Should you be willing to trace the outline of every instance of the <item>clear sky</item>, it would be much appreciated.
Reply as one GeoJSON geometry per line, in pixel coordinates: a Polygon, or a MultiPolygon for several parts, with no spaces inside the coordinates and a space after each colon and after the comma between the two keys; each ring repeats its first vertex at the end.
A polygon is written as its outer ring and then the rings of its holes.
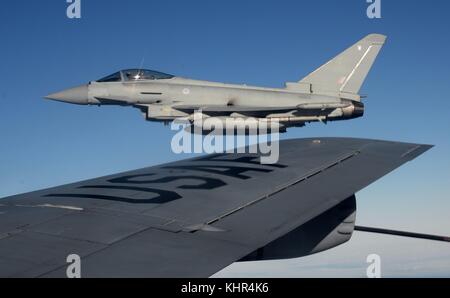
{"type": "MultiPolygon", "coordinates": [[[[47,94],[94,80],[123,68],[144,67],[187,77],[217,81],[279,87],[286,81],[296,81],[369,33],[388,34],[388,40],[362,90],[369,98],[365,100],[366,116],[355,120],[325,124],[311,124],[304,128],[292,129],[282,138],[320,136],[359,137],[434,144],[436,148],[372,185],[358,194],[358,224],[450,235],[450,116],[450,17],[450,1],[428,1],[410,0],[382,1],[382,19],[374,20],[366,18],[366,0],[262,1],[206,1],[82,0],[82,19],[74,20],[66,18],[66,0],[22,1],[2,2],[0,11],[0,197],[165,162],[186,157],[171,153],[170,142],[173,132],[162,124],[145,122],[139,111],[131,108],[109,107],[85,107],[54,102],[41,99],[47,94]]],[[[233,265],[218,276],[365,276],[366,255],[375,252],[382,256],[384,276],[450,276],[450,246],[432,242],[357,234],[349,243],[329,252],[301,259],[279,262],[233,265]]]]}

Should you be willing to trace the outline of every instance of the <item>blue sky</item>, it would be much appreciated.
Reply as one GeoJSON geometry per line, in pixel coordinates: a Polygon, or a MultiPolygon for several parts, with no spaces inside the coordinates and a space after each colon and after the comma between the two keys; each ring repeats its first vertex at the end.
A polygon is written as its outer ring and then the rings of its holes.
{"type": "MultiPolygon", "coordinates": [[[[359,119],[328,124],[312,124],[300,129],[292,129],[282,138],[294,138],[316,136],[341,136],[383,139],[432,144],[437,146],[421,157],[374,184],[359,194],[358,224],[362,224],[450,235],[450,155],[450,98],[450,37],[449,2],[436,0],[431,2],[414,0],[382,1],[382,20],[371,20],[366,17],[366,0],[264,1],[150,1],[82,0],[82,19],[69,20],[65,13],[67,5],[65,0],[3,2],[0,12],[0,114],[0,197],[60,184],[160,163],[185,157],[171,153],[170,143],[173,133],[161,124],[145,122],[137,109],[115,107],[87,107],[63,104],[42,99],[46,94],[85,83],[124,68],[139,67],[142,61],[144,67],[191,78],[279,87],[285,82],[298,80],[365,35],[374,32],[388,35],[388,40],[362,90],[369,97],[366,101],[366,115],[359,119]]],[[[350,243],[328,253],[290,262],[290,270],[273,271],[275,276],[300,274],[302,266],[312,263],[320,267],[319,276],[330,267],[320,263],[326,258],[339,264],[348,263],[349,252],[381,250],[398,265],[387,270],[395,276],[402,275],[401,270],[422,260],[450,257],[449,247],[420,241],[356,235],[350,243]],[[412,256],[397,258],[406,247],[412,256]]],[[[450,276],[450,263],[442,263],[418,273],[450,276]]],[[[243,268],[241,264],[227,270],[253,275],[263,272],[259,264],[243,268]]],[[[351,270],[344,270],[350,276],[357,276],[365,265],[365,257],[351,270]]]]}

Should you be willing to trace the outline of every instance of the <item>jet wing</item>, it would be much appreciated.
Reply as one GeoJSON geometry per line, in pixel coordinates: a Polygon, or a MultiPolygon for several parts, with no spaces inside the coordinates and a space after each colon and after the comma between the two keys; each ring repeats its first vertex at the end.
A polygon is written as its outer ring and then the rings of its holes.
{"type": "Polygon", "coordinates": [[[322,138],[281,141],[279,163],[271,165],[261,165],[256,154],[217,154],[155,166],[1,199],[0,204],[0,277],[65,277],[67,266],[66,259],[69,254],[78,254],[81,258],[81,277],[208,277],[328,210],[384,175],[428,150],[431,146],[360,139],[322,138]]]}

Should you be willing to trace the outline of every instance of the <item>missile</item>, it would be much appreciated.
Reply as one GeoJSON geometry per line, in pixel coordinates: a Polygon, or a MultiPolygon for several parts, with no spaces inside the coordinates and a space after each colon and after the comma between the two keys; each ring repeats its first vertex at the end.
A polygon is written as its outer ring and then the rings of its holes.
{"type": "Polygon", "coordinates": [[[307,103],[301,104],[297,106],[298,109],[309,110],[324,110],[329,109],[331,110],[341,108],[343,109],[348,107],[352,105],[352,103],[346,102],[344,103],[307,103]]]}

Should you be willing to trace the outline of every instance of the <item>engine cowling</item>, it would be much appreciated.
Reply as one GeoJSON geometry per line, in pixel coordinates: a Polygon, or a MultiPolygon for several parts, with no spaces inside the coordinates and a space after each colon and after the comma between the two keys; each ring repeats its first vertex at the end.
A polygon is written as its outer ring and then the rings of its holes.
{"type": "Polygon", "coordinates": [[[356,215],[356,197],[353,195],[336,206],[280,238],[257,250],[240,260],[245,261],[271,260],[296,258],[320,252],[340,245],[350,240],[354,230],[356,215]]]}
{"type": "Polygon", "coordinates": [[[361,102],[356,101],[352,101],[352,103],[350,106],[343,108],[342,109],[342,113],[345,118],[349,119],[362,117],[364,114],[365,108],[363,103],[361,102]]]}

